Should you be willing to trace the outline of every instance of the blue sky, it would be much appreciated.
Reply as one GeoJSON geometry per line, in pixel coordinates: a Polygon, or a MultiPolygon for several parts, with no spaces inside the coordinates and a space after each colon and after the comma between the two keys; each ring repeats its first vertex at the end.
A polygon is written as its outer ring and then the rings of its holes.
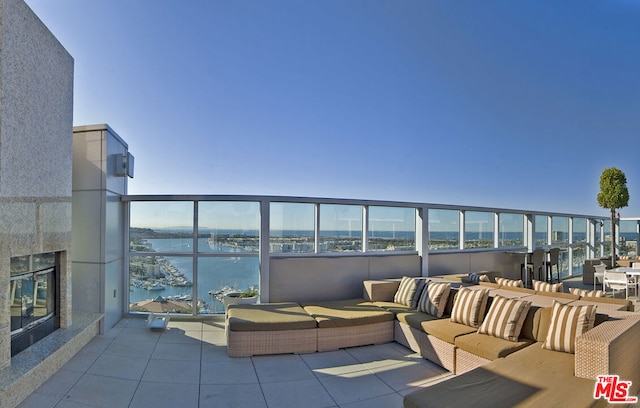
{"type": "Polygon", "coordinates": [[[600,173],[607,167],[617,167],[626,173],[631,199],[621,216],[640,216],[640,109],[640,1],[622,0],[597,1],[357,0],[304,1],[26,0],[33,9],[75,59],[74,125],[108,123],[128,144],[136,159],[135,178],[129,183],[129,194],[257,194],[395,200],[604,215],[596,201],[600,173]]]}

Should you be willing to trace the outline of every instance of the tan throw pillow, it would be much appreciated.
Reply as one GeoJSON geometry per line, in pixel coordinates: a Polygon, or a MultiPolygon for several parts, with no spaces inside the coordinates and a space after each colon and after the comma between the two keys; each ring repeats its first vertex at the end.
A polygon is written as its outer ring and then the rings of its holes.
{"type": "Polygon", "coordinates": [[[552,316],[548,334],[542,348],[557,351],[571,353],[575,353],[575,339],[593,327],[595,322],[596,305],[572,306],[562,304],[554,300],[552,308],[552,316]]]}
{"type": "Polygon", "coordinates": [[[487,305],[489,289],[473,290],[463,287],[459,289],[459,290],[456,296],[450,320],[454,322],[477,328],[482,320],[487,305]]]}
{"type": "Polygon", "coordinates": [[[523,324],[531,305],[530,301],[519,300],[506,298],[499,295],[495,295],[487,315],[478,330],[478,333],[485,334],[511,341],[518,341],[523,324]]]}
{"type": "Polygon", "coordinates": [[[577,295],[581,297],[605,297],[605,292],[601,290],[587,290],[576,288],[569,288],[569,292],[572,294],[577,295]]]}
{"type": "Polygon", "coordinates": [[[449,295],[451,287],[451,283],[440,283],[430,282],[423,291],[417,306],[418,310],[432,315],[441,318],[443,314],[449,295]]]}
{"type": "Polygon", "coordinates": [[[402,279],[397,291],[394,296],[394,302],[407,306],[411,306],[413,298],[417,289],[417,285],[416,278],[412,277],[406,277],[405,275],[402,279]]]}
{"type": "Polygon", "coordinates": [[[535,280],[533,280],[533,288],[535,291],[554,292],[563,292],[563,284],[562,282],[555,284],[551,284],[546,282],[535,280]]]}
{"type": "Polygon", "coordinates": [[[521,280],[513,280],[504,278],[496,277],[495,282],[501,286],[510,287],[524,287],[523,281],[521,280]]]}

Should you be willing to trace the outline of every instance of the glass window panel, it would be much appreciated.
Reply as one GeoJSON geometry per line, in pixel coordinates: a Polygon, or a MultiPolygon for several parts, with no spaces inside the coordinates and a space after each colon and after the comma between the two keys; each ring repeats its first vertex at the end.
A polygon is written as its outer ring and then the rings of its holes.
{"type": "MultiPolygon", "coordinates": [[[[181,242],[189,238],[193,239],[193,202],[186,202],[174,201],[170,202],[130,202],[130,251],[149,252],[158,251],[150,245],[150,240],[181,240],[181,242]]],[[[179,246],[168,247],[169,252],[192,252],[192,242],[179,246]]]]}
{"type": "Polygon", "coordinates": [[[547,227],[548,225],[548,217],[541,215],[536,215],[534,219],[535,227],[534,235],[535,243],[535,247],[543,246],[548,244],[548,235],[547,237],[548,231],[547,227]]]}
{"type": "Polygon", "coordinates": [[[611,238],[611,221],[607,219],[608,220],[604,220],[603,225],[603,232],[604,236],[602,240],[602,242],[608,243],[607,247],[608,246],[610,246],[611,238]]]}
{"type": "Polygon", "coordinates": [[[596,243],[602,242],[601,241],[602,237],[601,230],[601,221],[599,220],[595,220],[594,227],[595,231],[595,235],[594,238],[596,243]]]}
{"type": "Polygon", "coordinates": [[[494,225],[493,221],[494,217],[494,213],[489,212],[467,211],[465,214],[465,249],[482,248],[492,248],[494,245],[494,225]]]}
{"type": "Polygon", "coordinates": [[[32,271],[44,270],[42,269],[52,268],[56,266],[56,253],[44,253],[42,254],[33,255],[32,266],[32,271]]]}
{"type": "Polygon", "coordinates": [[[27,255],[27,256],[14,257],[10,258],[10,274],[11,276],[20,274],[28,272],[32,270],[30,264],[31,256],[27,255]]]}
{"type": "Polygon", "coordinates": [[[460,245],[459,228],[459,224],[460,214],[458,210],[428,209],[429,236],[429,250],[458,249],[460,245]]]}
{"type": "Polygon", "coordinates": [[[569,217],[552,217],[552,244],[567,243],[569,242],[568,236],[569,230],[569,217]]]}
{"type": "Polygon", "coordinates": [[[9,289],[10,317],[11,332],[19,332],[47,319],[55,314],[56,298],[55,276],[56,258],[56,253],[45,254],[11,258],[11,275],[9,289]]]}
{"type": "Polygon", "coordinates": [[[524,217],[522,214],[506,213],[499,213],[499,247],[517,247],[524,246],[524,217]]]}
{"type": "Polygon", "coordinates": [[[10,328],[12,332],[18,330],[22,328],[22,313],[23,308],[22,287],[22,279],[16,278],[10,280],[10,323],[10,328]]]}
{"type": "Polygon", "coordinates": [[[270,252],[275,253],[313,253],[315,249],[315,205],[304,203],[285,203],[275,202],[270,204],[270,252]]]}
{"type": "Polygon", "coordinates": [[[40,318],[45,317],[55,312],[55,289],[54,270],[50,269],[48,272],[36,274],[35,277],[35,282],[36,286],[34,289],[34,318],[40,318]]]}
{"type": "Polygon", "coordinates": [[[638,221],[634,220],[621,220],[619,224],[620,250],[620,255],[625,256],[629,256],[633,257],[637,256],[638,227],[638,221]]]}
{"type": "Polygon", "coordinates": [[[197,293],[198,303],[197,314],[224,313],[224,308],[222,303],[222,299],[226,293],[233,292],[243,292],[249,289],[256,289],[259,293],[259,280],[260,270],[258,257],[200,257],[198,260],[198,288],[197,293]]]}
{"type": "Polygon", "coordinates": [[[581,275],[583,271],[583,264],[586,259],[587,249],[587,245],[573,246],[573,259],[572,263],[573,269],[573,275],[581,275]]]}
{"type": "Polygon", "coordinates": [[[583,218],[573,218],[573,232],[572,243],[582,243],[587,242],[587,219],[583,218]]]}
{"type": "Polygon", "coordinates": [[[319,234],[320,238],[319,247],[319,252],[349,252],[362,250],[362,206],[349,205],[320,204],[320,229],[319,234]]]}
{"type": "Polygon", "coordinates": [[[199,238],[199,252],[242,252],[257,253],[259,249],[260,207],[259,202],[199,202],[198,209],[199,228],[198,232],[199,238]]]}
{"type": "Polygon", "coordinates": [[[603,235],[602,239],[603,247],[603,252],[601,256],[610,257],[612,253],[611,243],[612,245],[611,232],[611,223],[610,219],[605,219],[603,222],[603,235]]]}
{"type": "MultiPolygon", "coordinates": [[[[558,267],[560,271],[561,277],[565,277],[569,276],[569,252],[568,248],[562,248],[559,254],[559,260],[558,267]]],[[[556,276],[555,273],[555,267],[554,270],[554,276],[556,276]]]]}
{"type": "MultiPolygon", "coordinates": [[[[15,311],[16,318],[12,320],[11,329],[12,331],[24,328],[37,319],[34,315],[34,297],[35,283],[36,281],[33,274],[29,274],[13,280],[14,284],[12,290],[15,292],[11,294],[12,306],[15,305],[15,308],[12,307],[12,312],[15,311]]],[[[12,315],[14,318],[14,313],[12,315]]]]}
{"type": "Polygon", "coordinates": [[[415,209],[411,208],[385,207],[372,206],[367,210],[369,211],[368,218],[369,223],[368,228],[368,247],[370,251],[416,251],[415,230],[415,209]]]}
{"type": "Polygon", "coordinates": [[[191,314],[193,278],[193,257],[189,256],[179,257],[166,257],[150,255],[146,256],[129,256],[129,274],[130,286],[129,290],[130,312],[163,312],[191,314]]]}
{"type": "Polygon", "coordinates": [[[29,272],[33,272],[56,267],[57,263],[56,258],[56,253],[44,253],[42,254],[21,256],[10,258],[10,275],[13,276],[29,272]]]}

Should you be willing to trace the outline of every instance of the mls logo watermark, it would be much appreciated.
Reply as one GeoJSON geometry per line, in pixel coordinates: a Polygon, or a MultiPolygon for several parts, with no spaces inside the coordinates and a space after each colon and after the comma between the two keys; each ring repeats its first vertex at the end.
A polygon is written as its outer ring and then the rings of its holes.
{"type": "Polygon", "coordinates": [[[603,397],[610,403],[616,404],[617,403],[638,403],[638,396],[629,396],[629,392],[631,388],[632,382],[630,381],[621,381],[618,375],[599,375],[594,389],[594,400],[603,397]]]}

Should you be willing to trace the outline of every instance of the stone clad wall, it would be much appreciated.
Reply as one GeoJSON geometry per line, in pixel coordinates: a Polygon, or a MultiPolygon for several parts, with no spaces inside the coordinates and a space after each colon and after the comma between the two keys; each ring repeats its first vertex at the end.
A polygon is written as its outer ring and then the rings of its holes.
{"type": "Polygon", "coordinates": [[[9,266],[11,257],[48,252],[61,252],[61,306],[60,324],[64,328],[71,324],[71,288],[69,252],[71,240],[72,143],[73,87],[73,59],[48,29],[22,0],[0,0],[0,226],[0,336],[0,370],[10,365],[10,341],[9,266]]]}

